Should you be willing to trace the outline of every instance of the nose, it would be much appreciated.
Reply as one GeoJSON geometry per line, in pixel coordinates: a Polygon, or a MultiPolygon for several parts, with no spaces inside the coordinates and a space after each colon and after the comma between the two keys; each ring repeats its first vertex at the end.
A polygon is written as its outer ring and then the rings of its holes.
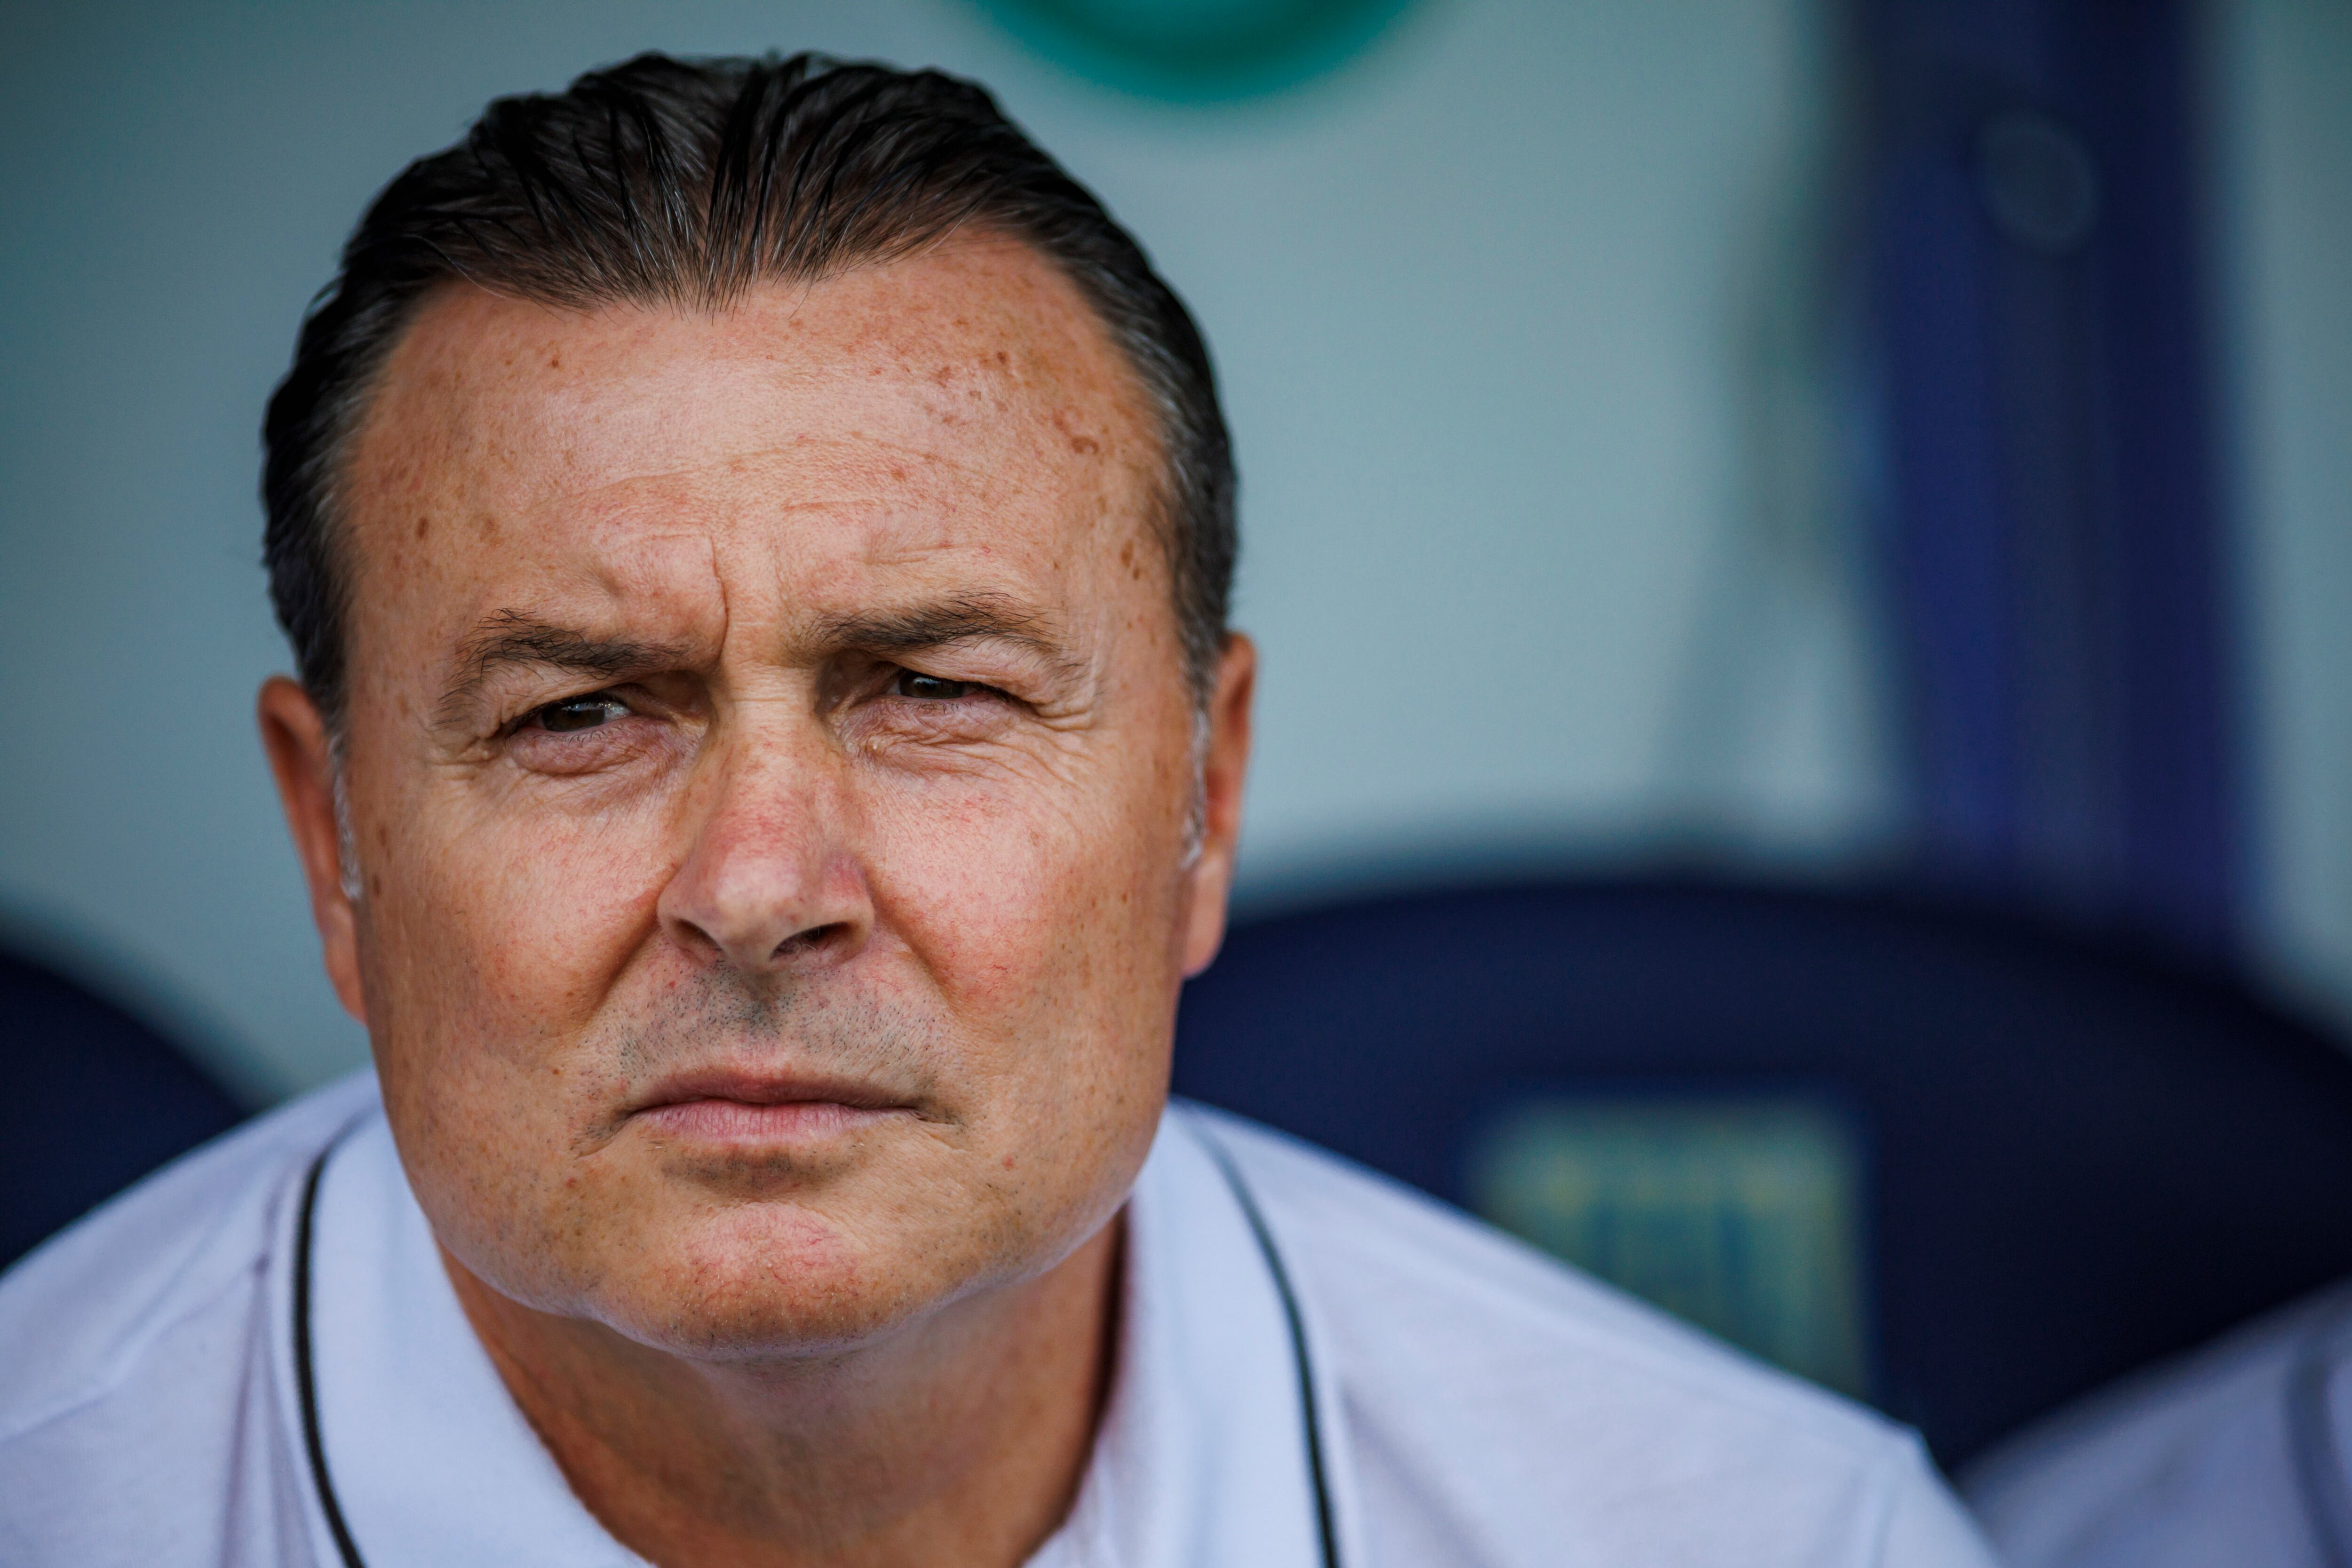
{"type": "Polygon", "coordinates": [[[872,930],[875,913],[862,868],[845,837],[845,805],[826,758],[793,755],[787,745],[740,745],[717,763],[701,798],[690,848],[659,897],[658,918],[671,939],[706,962],[723,963],[748,976],[806,972],[842,962],[862,949],[872,930]]]}

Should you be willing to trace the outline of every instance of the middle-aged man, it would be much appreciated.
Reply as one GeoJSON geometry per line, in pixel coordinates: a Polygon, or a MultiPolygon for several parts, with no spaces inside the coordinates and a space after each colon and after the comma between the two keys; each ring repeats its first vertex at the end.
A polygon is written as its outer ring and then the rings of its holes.
{"type": "MultiPolygon", "coordinates": [[[[1239,822],[1255,656],[1225,626],[1234,482],[1205,351],[1183,308],[1104,211],[967,83],[859,65],[644,58],[546,96],[496,102],[462,143],[403,173],[364,217],[268,411],[267,563],[301,674],[262,691],[260,719],[338,994],[370,1032],[376,1070],[292,1104],[154,1178],[36,1254],[0,1289],[0,1559],[11,1564],[955,1564],[960,1565],[1981,1564],[1979,1542],[1906,1434],[1735,1356],[1450,1213],[1258,1130],[1166,1101],[1176,997],[1218,947],[1239,822]]],[[[1369,723],[1410,727],[1375,691],[1347,692],[1369,723]]]]}

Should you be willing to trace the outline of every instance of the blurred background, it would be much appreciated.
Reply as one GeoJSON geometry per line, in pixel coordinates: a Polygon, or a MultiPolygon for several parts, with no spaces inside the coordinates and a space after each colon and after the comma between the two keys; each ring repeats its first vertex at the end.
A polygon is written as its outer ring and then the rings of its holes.
{"type": "MultiPolygon", "coordinates": [[[[263,1106],[360,1065],[365,1044],[327,988],[249,715],[257,682],[288,665],[257,568],[257,426],[303,310],[366,199],[406,161],[454,139],[484,101],[634,53],[821,49],[976,75],[1137,233],[1202,321],[1220,369],[1244,481],[1238,618],[1265,651],[1236,948],[1187,1013],[1181,1085],[1306,1131],[1494,1215],[1800,1370],[1921,1420],[1949,1460],[2059,1395],[2352,1262],[2289,1235],[2228,1290],[2131,1341],[2086,1318],[2065,1333],[2109,1345],[1994,1408],[1944,1411],[1901,1302],[1952,1281],[1907,1276],[1893,1212],[1927,1105],[2064,1103],[2030,1135],[2059,1148],[2122,1103],[2144,1111],[2099,1192],[2139,1192],[2183,1105],[2219,1140],[2147,1247],[2203,1191],[2305,1211],[2352,1163],[2352,1095],[2315,1058],[2352,1019],[2352,7],[2327,0],[677,0],[5,4],[0,7],[0,658],[20,697],[0,748],[0,935],[81,1006],[176,1042],[238,1109],[263,1106]],[[1429,1012],[1441,1057],[1482,1006],[1496,1039],[1619,1018],[1532,1056],[1465,1051],[1461,1129],[1442,1150],[1409,1151],[1369,1103],[1295,1114],[1253,1027],[1345,1054],[1341,1001],[1276,995],[1301,973],[1340,986],[1350,954],[1411,952],[1434,916],[1469,945],[1429,1012]],[[2318,1106],[2306,1164],[2237,1175],[2228,1060],[2285,1061],[2244,1104],[2318,1106]],[[1701,1232],[1725,1217],[1787,1242],[1730,1285],[1701,1232]],[[1758,987],[1832,958],[1849,969],[1765,1006],[1758,987]],[[2015,994],[1932,1053],[1923,1043],[2005,985],[2015,994]],[[1988,964],[1903,980],[1927,947],[1988,964]],[[1458,994],[1480,959],[1517,943],[1528,957],[1458,994]],[[1716,1011],[1664,1025],[1696,973],[1716,1011]],[[2034,964],[2096,968],[2096,982],[2015,980],[2034,964]],[[2185,1016],[2210,1017],[2195,1045],[2147,1044],[2185,1016]],[[2085,1038],[2108,1054],[2070,1079],[2056,1064],[2085,1038]],[[2069,1014],[2088,984],[2123,1010],[2069,1014]]],[[[2008,1122],[1957,1130],[1979,1150],[2029,1139],[2008,1122]]]]}

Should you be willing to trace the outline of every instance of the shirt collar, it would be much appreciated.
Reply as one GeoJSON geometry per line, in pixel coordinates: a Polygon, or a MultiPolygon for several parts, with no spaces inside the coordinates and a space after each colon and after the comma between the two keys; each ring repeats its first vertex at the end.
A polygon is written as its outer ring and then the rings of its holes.
{"type": "MultiPolygon", "coordinates": [[[[1305,1567],[1320,1562],[1298,1372],[1279,1293],[1241,1208],[1185,1112],[1169,1112],[1128,1205],[1123,1301],[1113,1386],[1093,1456],[1068,1521],[1031,1559],[1032,1568],[1185,1568],[1237,1562],[1305,1567]]],[[[514,1403],[465,1318],[380,1114],[364,1121],[332,1155],[321,1182],[313,1232],[313,1339],[322,1451],[347,1523],[365,1562],[499,1564],[556,1561],[588,1568],[642,1568],[583,1508],[514,1403]]]]}
{"type": "Polygon", "coordinates": [[[465,1317],[380,1112],[361,1123],[333,1152],[321,1177],[313,1226],[312,1333],[320,1436],[326,1468],[360,1556],[366,1563],[519,1564],[558,1562],[587,1568],[641,1568],[644,1561],[614,1541],[580,1503],[513,1400],[465,1317]]]}

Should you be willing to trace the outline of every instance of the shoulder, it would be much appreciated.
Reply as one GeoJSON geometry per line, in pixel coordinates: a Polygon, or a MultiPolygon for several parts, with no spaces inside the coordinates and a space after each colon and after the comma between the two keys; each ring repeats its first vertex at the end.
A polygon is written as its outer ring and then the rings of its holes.
{"type": "Polygon", "coordinates": [[[166,1346],[208,1315],[241,1318],[257,1294],[291,1188],[310,1162],[340,1131],[377,1104],[373,1076],[363,1073],[339,1081],[254,1120],[167,1165],[47,1241],[0,1278],[0,1340],[12,1349],[0,1362],[0,1445],[9,1442],[104,1397],[130,1382],[166,1346]]]}
{"type": "Polygon", "coordinates": [[[1526,1541],[1452,1553],[1465,1562],[1544,1561],[1544,1542],[1580,1538],[1615,1560],[1980,1564],[1981,1549],[1909,1433],[1867,1411],[1754,1361],[1456,1211],[1303,1142],[1202,1107],[1185,1107],[1188,1122],[1223,1149],[1245,1175],[1289,1261],[1329,1354],[1361,1468],[1384,1496],[1443,1498],[1458,1531],[1498,1538],[1522,1528],[1526,1541]]]}
{"type": "Polygon", "coordinates": [[[2152,1568],[2238,1559],[2285,1563],[2321,1561],[2307,1526],[2293,1438],[2295,1388],[2306,1365],[2322,1371],[2312,1390],[2322,1398],[2341,1359],[2342,1330],[2352,1316],[2352,1287],[2339,1286],[2251,1323],[2211,1345],[2101,1392],[2031,1428],[1972,1467],[1966,1479],[1967,1494],[2006,1555],[2022,1568],[2076,1568],[2128,1563],[2152,1568]]]}
{"type": "Polygon", "coordinates": [[[1403,1340],[1472,1365],[1510,1365],[1517,1376],[1572,1365],[1588,1401],[1601,1390],[1621,1386],[1650,1412],[1685,1408],[1727,1426],[1753,1425],[1834,1451],[1877,1458],[1903,1440],[1898,1430],[1875,1415],[1745,1356],[1617,1290],[1413,1190],[1288,1137],[1218,1112],[1189,1107],[1190,1117],[1243,1166],[1285,1248],[1313,1279],[1317,1303],[1343,1339],[1403,1340]]]}

